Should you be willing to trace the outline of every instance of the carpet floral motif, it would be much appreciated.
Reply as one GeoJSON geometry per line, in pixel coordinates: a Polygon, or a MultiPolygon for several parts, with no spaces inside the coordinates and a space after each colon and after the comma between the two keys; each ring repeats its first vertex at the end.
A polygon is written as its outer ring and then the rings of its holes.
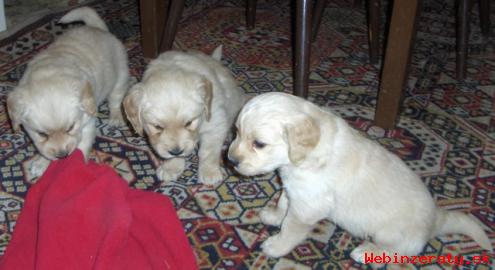
{"type": "MultiPolygon", "coordinates": [[[[494,111],[495,79],[495,56],[490,48],[494,44],[481,39],[477,19],[472,20],[468,77],[463,83],[455,80],[455,46],[454,1],[424,1],[400,122],[394,130],[385,130],[373,125],[380,67],[368,63],[366,17],[364,7],[355,7],[349,1],[338,0],[328,3],[317,38],[313,44],[310,80],[310,100],[343,117],[355,128],[399,156],[422,178],[441,208],[468,212],[480,221],[494,243],[495,236],[495,117],[494,111]]],[[[361,241],[327,220],[320,221],[308,238],[285,257],[277,259],[266,257],[259,246],[268,236],[278,233],[278,228],[261,224],[257,213],[265,206],[274,203],[280,194],[281,184],[275,173],[246,179],[225,166],[226,180],[215,186],[203,186],[197,182],[197,157],[187,160],[186,170],[179,180],[168,183],[160,183],[155,174],[160,161],[144,140],[127,127],[113,128],[108,125],[108,107],[103,103],[98,114],[98,135],[90,158],[114,168],[132,187],[162,194],[172,200],[202,269],[370,269],[353,261],[349,254],[361,241]]],[[[246,29],[244,18],[245,10],[244,1],[217,1],[202,10],[189,0],[174,45],[180,49],[192,48],[209,53],[219,44],[224,44],[223,63],[231,70],[244,91],[250,95],[274,91],[292,92],[292,66],[291,5],[286,1],[259,1],[255,29],[246,29]]],[[[29,60],[69,27],[55,23],[62,14],[52,14],[0,42],[0,253],[7,247],[26,195],[31,185],[26,164],[38,154],[26,133],[12,133],[6,110],[6,97],[21,77],[29,60]]],[[[92,2],[92,6],[101,14],[111,29],[124,43],[128,51],[132,76],[139,81],[147,61],[141,54],[138,6],[135,0],[92,2]]],[[[421,255],[461,255],[469,259],[484,252],[472,240],[460,235],[448,235],[431,239],[421,255]]],[[[433,264],[389,265],[386,269],[461,269],[454,265],[433,264]]],[[[491,265],[479,265],[476,269],[490,269],[491,265]]]]}

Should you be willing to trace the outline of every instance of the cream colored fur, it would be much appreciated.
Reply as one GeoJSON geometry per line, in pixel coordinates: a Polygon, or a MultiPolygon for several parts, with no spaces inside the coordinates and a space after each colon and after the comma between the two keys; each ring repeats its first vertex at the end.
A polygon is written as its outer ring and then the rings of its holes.
{"type": "Polygon", "coordinates": [[[220,63],[222,46],[218,46],[211,56],[198,52],[169,51],[162,54],[150,63],[145,72],[142,81],[134,86],[124,101],[124,107],[128,118],[136,131],[140,134],[146,133],[151,144],[157,154],[164,159],[157,171],[158,178],[164,181],[176,180],[183,172],[185,165],[185,158],[192,154],[199,142],[199,167],[198,174],[200,183],[213,184],[223,179],[223,174],[220,166],[221,162],[221,149],[236,116],[241,107],[244,103],[245,97],[229,70],[220,63]]]}
{"type": "Polygon", "coordinates": [[[267,239],[262,246],[263,252],[274,257],[283,256],[304,240],[315,224],[322,219],[328,218],[354,235],[367,240],[351,252],[351,258],[363,263],[365,252],[415,255],[421,252],[428,240],[437,235],[447,233],[460,233],[470,236],[482,247],[488,250],[492,249],[489,239],[481,227],[471,216],[458,212],[449,212],[439,209],[421,179],[400,159],[378,144],[366,138],[352,128],[342,119],[330,112],[323,110],[311,103],[295,96],[281,93],[261,94],[250,100],[242,109],[236,122],[238,133],[229,150],[229,157],[242,175],[255,175],[277,170],[283,182],[283,190],[277,206],[263,209],[260,214],[261,220],[269,225],[281,225],[281,232],[267,239]]]}
{"type": "Polygon", "coordinates": [[[40,53],[30,61],[28,67],[18,85],[8,97],[7,101],[9,114],[14,129],[19,130],[21,124],[33,141],[42,156],[34,158],[29,168],[33,176],[38,176],[42,174],[51,160],[65,157],[78,147],[87,158],[95,138],[95,118],[97,111],[97,107],[103,100],[108,99],[110,110],[110,124],[123,124],[123,119],[121,111],[121,103],[127,89],[128,73],[126,51],[121,42],[109,32],[105,24],[94,10],[86,7],[82,7],[71,11],[60,20],[61,24],[81,20],[87,25],[70,30],[61,36],[45,50],[40,53]]]}

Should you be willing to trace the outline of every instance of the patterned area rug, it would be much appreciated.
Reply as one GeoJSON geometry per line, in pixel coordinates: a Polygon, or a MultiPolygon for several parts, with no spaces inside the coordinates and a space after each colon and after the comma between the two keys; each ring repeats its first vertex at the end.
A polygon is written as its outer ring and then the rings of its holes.
{"type": "MultiPolygon", "coordinates": [[[[493,242],[495,238],[495,59],[493,39],[483,40],[480,33],[478,16],[474,12],[471,27],[468,79],[462,83],[455,80],[455,17],[454,0],[424,1],[402,115],[396,129],[385,131],[373,125],[380,66],[368,64],[365,9],[352,6],[352,1],[339,0],[328,3],[318,37],[313,46],[310,100],[320,105],[328,107],[345,118],[350,124],[370,138],[377,141],[405,160],[410,167],[420,175],[441,207],[469,213],[481,221],[493,242]]],[[[260,244],[270,235],[277,233],[278,228],[262,225],[257,214],[264,206],[275,201],[282,187],[274,174],[253,178],[240,178],[227,168],[228,179],[214,187],[201,186],[197,181],[197,158],[189,159],[184,175],[178,181],[164,184],[156,179],[155,170],[159,161],[145,141],[127,127],[116,129],[108,126],[108,111],[105,104],[100,107],[97,138],[92,155],[93,159],[111,166],[135,188],[149,190],[171,198],[197,256],[201,269],[369,269],[367,265],[358,264],[350,259],[349,252],[362,241],[328,221],[322,221],[306,240],[287,256],[279,259],[267,258],[260,250],[260,244]]],[[[180,25],[175,44],[176,48],[192,48],[209,52],[220,43],[224,45],[224,61],[246,92],[252,95],[273,91],[292,92],[290,1],[275,0],[259,3],[255,30],[246,30],[244,18],[244,1],[225,1],[185,20],[180,25]]],[[[5,107],[6,96],[20,78],[29,60],[62,33],[66,27],[55,23],[61,14],[55,14],[35,23],[0,43],[0,252],[4,251],[10,239],[32,179],[25,165],[38,154],[26,134],[14,134],[11,130],[5,107]]],[[[91,4],[104,18],[112,31],[124,42],[128,50],[132,75],[139,79],[147,62],[141,54],[137,0],[107,0],[91,4]]],[[[461,255],[469,261],[483,252],[471,239],[460,235],[448,235],[432,239],[424,249],[423,255],[461,255]]],[[[432,264],[389,265],[386,269],[472,269],[474,265],[432,264]]],[[[494,269],[492,252],[489,264],[476,265],[476,269],[494,269]]]]}

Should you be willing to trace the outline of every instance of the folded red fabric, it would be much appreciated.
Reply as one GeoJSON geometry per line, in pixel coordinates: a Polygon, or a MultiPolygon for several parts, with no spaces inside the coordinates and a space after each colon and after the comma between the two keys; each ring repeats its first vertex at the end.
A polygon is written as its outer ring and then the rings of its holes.
{"type": "Polygon", "coordinates": [[[14,270],[95,269],[107,270],[138,269],[175,269],[182,270],[197,269],[195,257],[171,202],[167,197],[155,193],[132,189],[109,167],[92,162],[86,163],[81,151],[75,151],[71,156],[65,159],[52,162],[48,169],[38,182],[30,188],[26,198],[24,207],[16,224],[13,236],[4,256],[0,259],[0,270],[14,270]]]}

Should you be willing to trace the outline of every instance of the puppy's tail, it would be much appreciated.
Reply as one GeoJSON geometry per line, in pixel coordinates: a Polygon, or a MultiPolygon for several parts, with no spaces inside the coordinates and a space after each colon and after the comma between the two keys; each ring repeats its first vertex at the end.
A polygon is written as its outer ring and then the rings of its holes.
{"type": "Polygon", "coordinates": [[[475,219],[461,212],[451,211],[447,211],[439,209],[437,213],[437,217],[435,225],[435,231],[434,236],[439,235],[454,233],[458,233],[466,235],[470,237],[482,247],[486,250],[492,251],[492,246],[488,237],[481,226],[477,222],[475,219]]]}
{"type": "Polygon", "coordinates": [[[219,45],[219,46],[215,48],[211,55],[211,57],[218,61],[221,61],[222,55],[223,45],[219,45]]]}
{"type": "Polygon", "coordinates": [[[64,24],[79,21],[83,22],[88,26],[94,27],[100,29],[104,31],[108,31],[107,25],[105,23],[94,9],[87,7],[81,7],[70,11],[61,18],[59,22],[64,24]]]}

